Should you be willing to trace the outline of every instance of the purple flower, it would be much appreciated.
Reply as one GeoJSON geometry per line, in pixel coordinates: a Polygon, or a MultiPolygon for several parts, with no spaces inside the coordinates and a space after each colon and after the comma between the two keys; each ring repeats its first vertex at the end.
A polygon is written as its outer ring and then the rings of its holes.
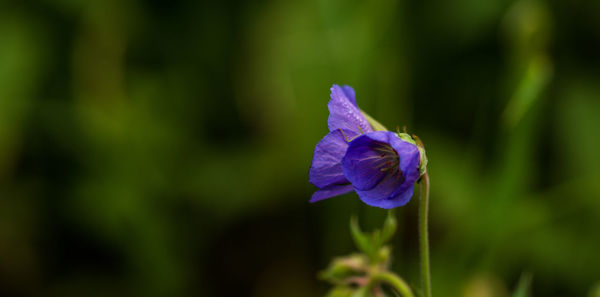
{"type": "Polygon", "coordinates": [[[421,174],[421,155],[419,149],[410,136],[403,133],[401,139],[398,134],[387,131],[375,131],[367,118],[356,105],[354,90],[348,86],[333,85],[331,89],[331,99],[328,105],[330,114],[328,120],[329,132],[316,146],[309,174],[309,181],[319,188],[313,195],[310,202],[314,202],[351,192],[356,191],[362,201],[369,205],[384,208],[393,208],[405,205],[410,199],[413,193],[415,183],[421,174]]]}

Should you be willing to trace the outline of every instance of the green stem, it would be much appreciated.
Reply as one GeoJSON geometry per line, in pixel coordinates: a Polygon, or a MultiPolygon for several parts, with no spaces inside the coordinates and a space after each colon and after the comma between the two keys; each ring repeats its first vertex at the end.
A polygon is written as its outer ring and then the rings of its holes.
{"type": "Polygon", "coordinates": [[[419,217],[420,250],[421,262],[421,278],[423,294],[423,297],[432,297],[431,288],[430,263],[429,252],[428,227],[429,190],[429,178],[427,173],[425,173],[420,183],[420,194],[419,217]]]}
{"type": "Polygon", "coordinates": [[[381,273],[374,274],[371,279],[371,286],[378,282],[383,282],[389,285],[397,290],[404,297],[414,297],[412,291],[405,281],[396,275],[392,273],[388,272],[379,272],[381,273]]]}

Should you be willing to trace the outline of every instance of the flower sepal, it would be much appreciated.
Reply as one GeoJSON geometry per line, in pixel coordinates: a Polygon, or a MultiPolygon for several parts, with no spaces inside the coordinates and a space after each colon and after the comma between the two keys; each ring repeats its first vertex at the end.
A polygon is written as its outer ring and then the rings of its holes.
{"type": "Polygon", "coordinates": [[[427,172],[427,168],[428,160],[427,158],[425,149],[423,144],[419,137],[413,134],[412,136],[405,132],[398,132],[397,134],[399,138],[406,141],[416,145],[419,151],[420,158],[419,167],[419,171],[421,176],[425,174],[427,172]]]}
{"type": "Polygon", "coordinates": [[[367,121],[370,124],[374,131],[389,131],[386,127],[372,117],[361,109],[360,111],[367,121]]]}
{"type": "Polygon", "coordinates": [[[416,144],[419,150],[420,156],[420,160],[419,169],[421,176],[425,175],[427,172],[428,159],[426,153],[424,146],[420,138],[415,135],[412,136],[416,139],[416,144]]]}

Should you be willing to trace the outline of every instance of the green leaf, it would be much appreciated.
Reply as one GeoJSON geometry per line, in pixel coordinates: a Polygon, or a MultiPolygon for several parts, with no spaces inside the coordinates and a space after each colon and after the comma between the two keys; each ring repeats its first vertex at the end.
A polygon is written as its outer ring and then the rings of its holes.
{"type": "Polygon", "coordinates": [[[327,293],[326,297],[352,297],[355,290],[347,286],[336,286],[327,293]]]}
{"type": "Polygon", "coordinates": [[[382,263],[386,262],[390,259],[391,251],[390,247],[388,246],[384,246],[380,248],[377,254],[377,261],[378,263],[382,263]]]}
{"type": "Polygon", "coordinates": [[[369,291],[369,290],[368,286],[364,286],[359,288],[350,296],[353,297],[366,297],[370,296],[369,291]]]}
{"type": "Polygon", "coordinates": [[[520,278],[519,282],[515,291],[513,292],[512,297],[528,297],[529,295],[530,288],[532,279],[532,275],[528,273],[523,273],[520,278]]]}
{"type": "Polygon", "coordinates": [[[371,257],[373,249],[373,243],[367,234],[362,232],[358,224],[358,220],[354,215],[350,221],[350,227],[352,236],[357,248],[371,257]]]}
{"type": "Polygon", "coordinates": [[[353,254],[343,257],[339,257],[332,260],[327,269],[320,272],[319,275],[320,278],[334,283],[341,281],[349,277],[359,275],[365,272],[368,268],[368,261],[366,256],[362,254],[353,254]]]}
{"type": "Polygon", "coordinates": [[[397,221],[394,215],[394,211],[393,210],[389,210],[385,221],[383,227],[381,234],[381,240],[380,244],[382,245],[392,238],[397,228],[397,221]]]}
{"type": "Polygon", "coordinates": [[[381,245],[382,240],[381,239],[381,232],[379,229],[375,229],[371,234],[371,248],[374,250],[378,250],[381,245]]]}
{"type": "Polygon", "coordinates": [[[548,58],[544,55],[540,54],[531,59],[528,63],[526,72],[517,89],[511,98],[503,114],[504,120],[510,128],[515,128],[521,119],[534,107],[536,102],[540,100],[542,93],[550,82],[552,75],[552,65],[548,58]]]}

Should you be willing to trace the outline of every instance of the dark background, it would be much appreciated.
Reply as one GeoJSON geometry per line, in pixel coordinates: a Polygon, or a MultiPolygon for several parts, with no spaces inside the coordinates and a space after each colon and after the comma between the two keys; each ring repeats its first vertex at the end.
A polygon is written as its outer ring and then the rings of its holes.
{"type": "MultiPolygon", "coordinates": [[[[366,230],[380,225],[386,211],[365,206],[354,193],[309,205],[308,200],[315,188],[307,182],[313,147],[327,132],[327,104],[332,83],[353,85],[360,106],[391,129],[404,126],[421,137],[428,151],[432,187],[430,216],[433,289],[435,296],[508,296],[524,271],[533,274],[532,296],[600,296],[600,1],[400,0],[360,1],[295,0],[225,1],[25,1],[0,1],[0,296],[322,296],[329,287],[315,276],[334,257],[355,251],[347,228],[350,215],[357,214],[366,230]]],[[[394,269],[418,288],[417,205],[415,199],[397,211],[399,229],[393,243],[394,269]]]]}

